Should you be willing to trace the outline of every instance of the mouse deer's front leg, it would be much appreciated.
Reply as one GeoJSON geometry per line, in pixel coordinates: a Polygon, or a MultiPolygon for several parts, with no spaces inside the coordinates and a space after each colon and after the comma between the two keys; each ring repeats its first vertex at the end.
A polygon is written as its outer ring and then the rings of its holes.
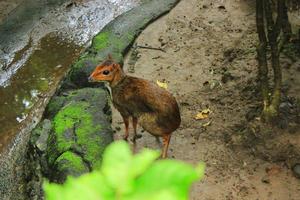
{"type": "Polygon", "coordinates": [[[167,156],[167,153],[170,141],[171,135],[172,134],[166,134],[162,136],[163,138],[163,146],[162,153],[161,157],[164,158],[168,157],[167,156]]]}
{"type": "Polygon", "coordinates": [[[133,127],[134,131],[133,141],[135,144],[136,140],[137,138],[138,140],[137,132],[137,128],[138,118],[137,117],[133,117],[132,120],[133,127]]]}

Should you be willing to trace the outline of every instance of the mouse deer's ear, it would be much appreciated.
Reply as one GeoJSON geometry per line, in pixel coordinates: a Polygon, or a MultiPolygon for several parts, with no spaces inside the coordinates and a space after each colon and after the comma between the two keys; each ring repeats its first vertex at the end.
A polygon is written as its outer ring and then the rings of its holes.
{"type": "Polygon", "coordinates": [[[118,63],[113,63],[113,67],[116,68],[120,66],[118,63]]]}
{"type": "Polygon", "coordinates": [[[109,60],[113,60],[112,55],[109,53],[107,56],[108,61],[109,60]]]}

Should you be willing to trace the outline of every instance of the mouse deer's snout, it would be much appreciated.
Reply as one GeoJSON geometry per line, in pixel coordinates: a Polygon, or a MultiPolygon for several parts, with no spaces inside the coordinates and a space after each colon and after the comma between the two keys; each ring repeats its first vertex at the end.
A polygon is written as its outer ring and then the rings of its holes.
{"type": "Polygon", "coordinates": [[[98,78],[99,74],[100,70],[101,72],[101,68],[102,67],[98,66],[93,70],[95,71],[91,72],[90,76],[88,78],[88,82],[97,82],[99,77],[98,78]]]}
{"type": "Polygon", "coordinates": [[[94,80],[92,76],[90,75],[88,78],[88,82],[94,82],[94,80]]]}

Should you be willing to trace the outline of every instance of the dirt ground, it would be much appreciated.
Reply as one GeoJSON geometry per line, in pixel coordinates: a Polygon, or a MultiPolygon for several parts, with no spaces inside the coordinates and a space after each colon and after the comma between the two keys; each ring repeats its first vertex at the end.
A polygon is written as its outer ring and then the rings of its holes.
{"type": "MultiPolygon", "coordinates": [[[[269,149],[280,149],[277,140],[280,134],[291,154],[296,152],[295,147],[300,146],[299,124],[291,120],[285,120],[284,129],[272,129],[264,127],[258,117],[260,101],[256,83],[257,65],[255,57],[257,40],[255,22],[255,6],[254,1],[226,0],[219,1],[209,0],[182,0],[170,13],[148,26],[135,42],[138,46],[154,47],[162,50],[137,47],[132,49],[126,59],[124,67],[125,71],[131,75],[145,78],[154,82],[157,80],[168,83],[168,90],[173,93],[180,105],[182,120],[180,128],[173,134],[169,150],[169,157],[179,159],[193,164],[204,160],[207,166],[205,179],[194,185],[191,191],[190,199],[197,200],[229,200],[240,199],[251,200],[255,199],[282,200],[294,200],[299,199],[300,191],[300,181],[293,174],[291,168],[291,162],[300,162],[300,158],[282,159],[276,157],[277,150],[266,152],[262,150],[265,146],[257,144],[263,140],[258,136],[253,139],[241,139],[241,133],[253,135],[265,134],[266,130],[272,133],[267,136],[274,140],[269,149]],[[212,111],[207,119],[201,120],[193,119],[197,113],[207,108],[212,111]]],[[[299,78],[300,61],[294,58],[284,58],[284,87],[288,87],[288,94],[285,102],[290,102],[290,106],[300,97],[299,78]]],[[[143,137],[137,141],[137,151],[144,147],[160,149],[153,136],[139,129],[143,137]]],[[[124,126],[119,113],[113,109],[113,127],[116,131],[115,138],[120,139],[124,132],[124,126]]]]}

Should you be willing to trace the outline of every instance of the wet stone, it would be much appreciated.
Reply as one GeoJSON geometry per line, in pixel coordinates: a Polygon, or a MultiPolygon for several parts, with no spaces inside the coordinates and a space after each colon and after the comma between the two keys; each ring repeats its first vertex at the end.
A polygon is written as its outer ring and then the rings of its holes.
{"type": "Polygon", "coordinates": [[[296,177],[300,179],[300,165],[298,162],[297,165],[296,163],[292,169],[295,176],[296,177]]]}
{"type": "Polygon", "coordinates": [[[52,127],[51,122],[51,121],[46,119],[42,122],[43,126],[42,124],[42,129],[39,137],[36,142],[36,146],[40,151],[44,152],[46,150],[47,146],[47,140],[52,127]]]}

